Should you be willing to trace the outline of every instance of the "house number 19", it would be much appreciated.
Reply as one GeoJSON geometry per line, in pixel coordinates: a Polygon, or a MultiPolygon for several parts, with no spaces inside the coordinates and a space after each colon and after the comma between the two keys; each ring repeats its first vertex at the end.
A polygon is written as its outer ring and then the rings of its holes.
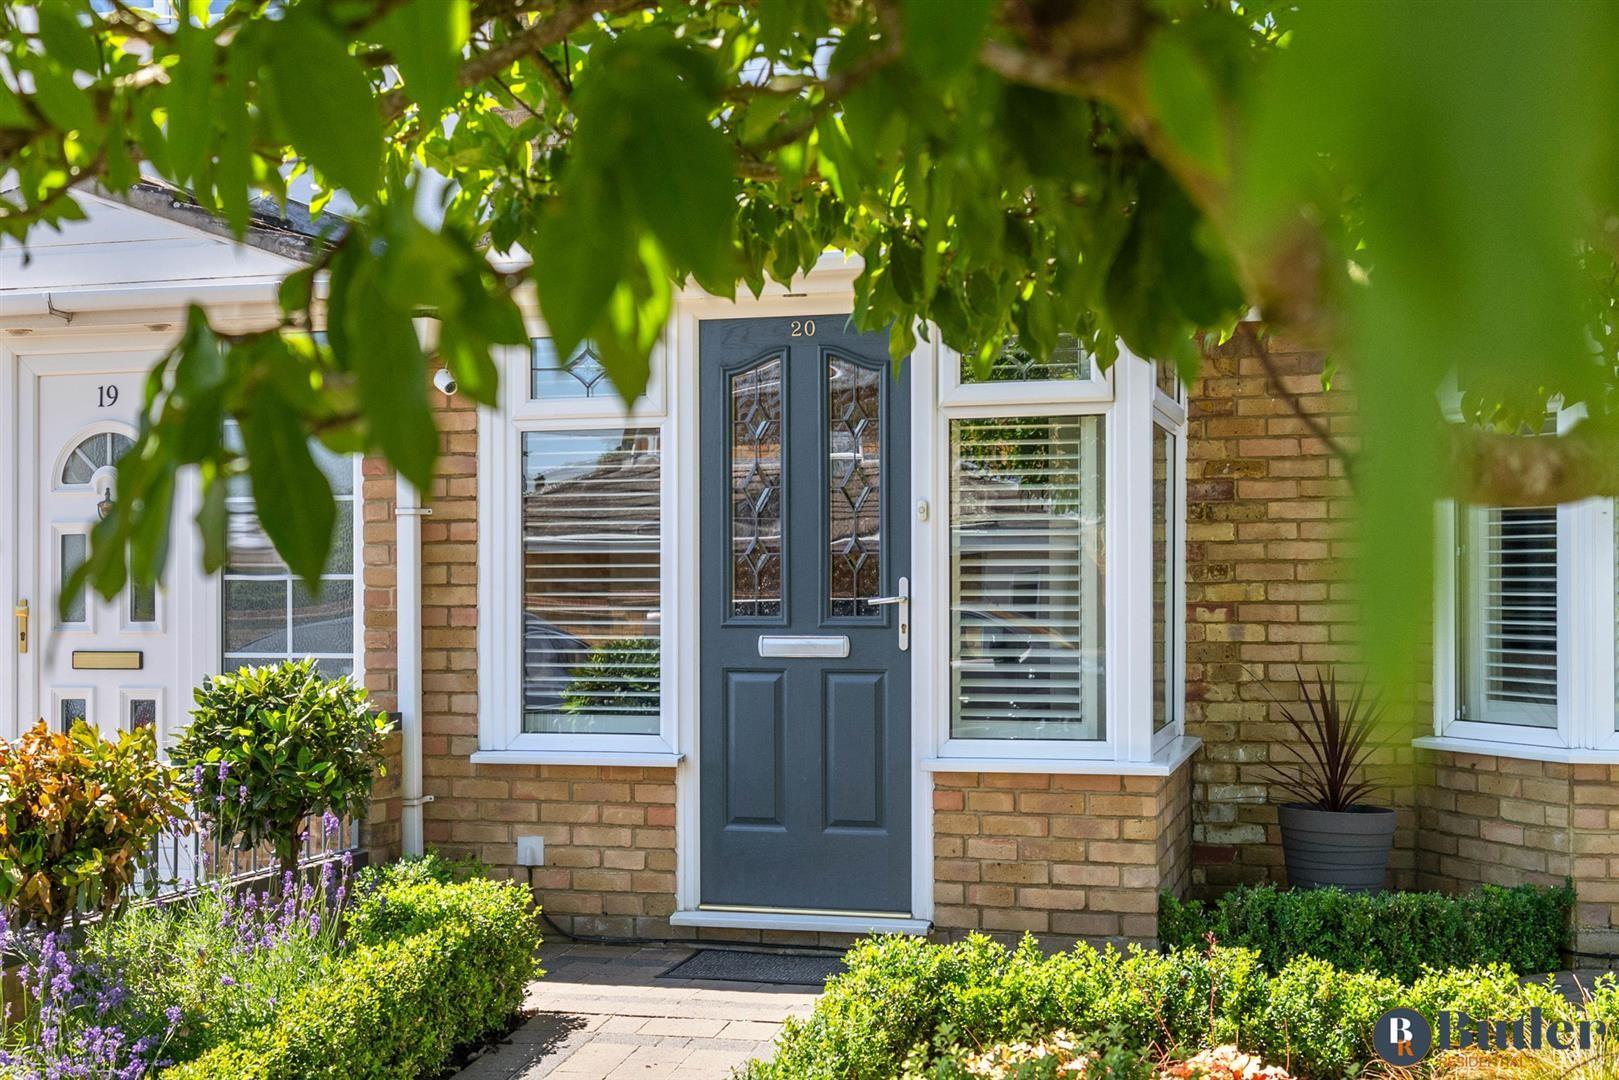
{"type": "Polygon", "coordinates": [[[793,319],[790,325],[790,337],[804,337],[815,336],[815,324],[813,320],[801,320],[793,319]]]}
{"type": "Polygon", "coordinates": [[[117,385],[103,385],[98,387],[98,407],[105,408],[112,406],[118,401],[119,391],[117,385]]]}

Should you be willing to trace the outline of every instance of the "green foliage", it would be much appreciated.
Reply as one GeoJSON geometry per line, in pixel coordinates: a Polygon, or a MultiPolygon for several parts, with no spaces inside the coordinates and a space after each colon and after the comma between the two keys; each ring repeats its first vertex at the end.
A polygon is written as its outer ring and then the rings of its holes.
{"type": "Polygon", "coordinates": [[[1328,962],[1302,956],[1287,964],[1268,983],[1265,1004],[1250,1024],[1246,1040],[1268,1058],[1282,1063],[1291,1072],[1317,1078],[1351,1076],[1376,1057],[1370,1036],[1377,1018],[1390,1008],[1405,1004],[1400,982],[1374,973],[1340,971],[1328,962]]]}
{"type": "Polygon", "coordinates": [[[392,863],[365,866],[356,876],[357,894],[366,897],[386,885],[431,884],[450,884],[489,876],[489,867],[474,857],[449,859],[432,850],[421,856],[407,857],[392,863]]]}
{"type": "Polygon", "coordinates": [[[14,742],[0,741],[0,903],[20,926],[33,922],[55,929],[81,908],[106,914],[121,907],[138,872],[150,863],[154,841],[166,829],[184,829],[184,788],[176,771],[159,761],[153,729],[149,725],[109,741],[84,722],[75,723],[69,733],[52,732],[42,720],[14,742]]]}
{"type": "Polygon", "coordinates": [[[654,704],[660,683],[660,641],[656,638],[637,637],[610,640],[592,650],[585,662],[570,672],[570,679],[563,693],[562,708],[567,713],[591,713],[603,711],[619,714],[656,711],[654,704]]]}
{"type": "MultiPolygon", "coordinates": [[[[911,938],[889,937],[861,942],[846,956],[847,971],[831,980],[809,1017],[787,1021],[771,1062],[751,1062],[740,1074],[748,1080],[885,1080],[897,1076],[959,1077],[965,1050],[1042,1037],[1056,1031],[1106,1034],[1097,1045],[1124,1049],[1113,1060],[1119,1076],[1135,1077],[1140,1058],[1185,1057],[1214,1044],[1235,1044],[1309,1080],[1328,1080],[1360,1074],[1375,1055],[1371,1042],[1372,1024],[1386,1009],[1403,1004],[1432,1014],[1441,1009],[1467,1009],[1474,1017],[1515,1016],[1537,1006],[1553,1019],[1578,1014],[1546,984],[1524,985],[1503,965],[1430,972],[1411,985],[1371,972],[1346,972],[1323,960],[1300,956],[1269,975],[1251,950],[1220,947],[1164,953],[1097,951],[1085,945],[1047,957],[1028,939],[1012,951],[976,935],[963,942],[938,946],[911,938]]],[[[1612,981],[1599,987],[1591,1012],[1615,1008],[1619,996],[1612,981]]]]}
{"type": "Polygon", "coordinates": [[[0,8],[0,169],[17,181],[0,199],[0,234],[18,240],[85,216],[74,191],[93,182],[116,193],[151,175],[187,190],[241,232],[251,223],[251,194],[283,195],[289,177],[313,176],[318,211],[340,190],[353,208],[283,287],[284,325],[222,338],[199,310],[147,388],[140,434],[80,578],[108,596],[161,566],[178,470],[199,467],[208,568],[222,557],[224,480],[246,470],[271,538],[294,571],[312,582],[331,543],[330,496],[294,447],[315,436],[335,450],[376,452],[425,489],[437,454],[426,379],[430,359],[445,364],[474,401],[495,401],[494,347],[526,340],[513,290],[530,282],[562,355],[588,335],[625,399],[640,396],[676,290],[691,281],[720,296],[794,278],[832,248],[861,257],[854,316],[863,329],[887,329],[896,359],[912,353],[918,325],[983,366],[1010,335],[1041,357],[1069,332],[1111,364],[1120,345],[1193,373],[1200,335],[1222,338],[1251,307],[1283,333],[1335,349],[1353,375],[1363,422],[1353,477],[1367,517],[1358,548],[1372,657],[1393,671],[1408,660],[1426,619],[1432,499],[1451,490],[1531,506],[1619,489],[1613,224],[1619,162],[1619,16],[1611,4],[1510,5],[1481,18],[1465,0],[1416,5],[1135,0],[1106,5],[952,0],[949,19],[926,0],[774,0],[761,4],[548,0],[235,0],[215,19],[199,1],[182,20],[152,20],[127,5],[52,0],[36,28],[18,4],[0,8]],[[1587,447],[1575,469],[1451,470],[1440,391],[1457,372],[1477,429],[1514,432],[1559,393],[1587,419],[1537,453],[1587,447]],[[310,345],[317,271],[326,271],[325,344],[310,345]],[[226,416],[250,433],[245,456],[223,448],[217,434],[226,416]],[[424,167],[449,179],[439,206],[417,196],[424,167]],[[486,251],[537,256],[525,272],[496,271],[486,251]],[[415,335],[414,316],[437,321],[432,357],[415,335]]]}
{"type": "MultiPolygon", "coordinates": [[[[254,895],[255,912],[242,911],[251,894],[206,888],[183,901],[134,907],[119,917],[100,921],[89,929],[83,949],[85,959],[118,978],[127,996],[109,1021],[116,1023],[124,1016],[161,1016],[172,1007],[181,1012],[165,1050],[165,1057],[182,1062],[275,1020],[280,1005],[292,999],[300,989],[329,975],[341,952],[339,919],[331,916],[312,925],[307,912],[291,911],[281,918],[278,904],[264,900],[261,917],[256,917],[261,901],[254,895]]],[[[331,897],[321,895],[308,905],[324,912],[331,897]]]]}
{"type": "Polygon", "coordinates": [[[214,676],[195,692],[194,718],[172,753],[175,763],[192,771],[197,808],[217,835],[246,849],[269,843],[284,869],[295,867],[301,846],[301,833],[311,815],[360,816],[368,805],[375,777],[383,771],[382,741],[392,728],[386,716],[371,712],[365,690],[348,677],[323,679],[313,659],[239,669],[214,676]]]}
{"type": "Polygon", "coordinates": [[[1508,889],[1490,885],[1459,896],[1420,892],[1348,893],[1335,889],[1284,891],[1267,885],[1235,889],[1212,903],[1161,896],[1159,938],[1168,947],[1201,947],[1209,934],[1221,945],[1255,950],[1267,970],[1276,971],[1304,954],[1330,962],[1340,970],[1379,972],[1408,982],[1428,969],[1501,964],[1523,975],[1557,971],[1568,943],[1575,896],[1571,886],[1543,887],[1524,885],[1508,889]]]}
{"type": "Polygon", "coordinates": [[[398,882],[384,881],[352,916],[353,950],[280,1003],[274,1020],[165,1073],[176,1080],[269,1080],[280,1077],[340,1080],[386,1080],[435,1074],[453,1049],[502,1028],[518,1010],[527,981],[541,973],[535,961],[540,938],[527,891],[515,883],[477,879],[454,884],[418,880],[410,870],[398,882]]]}

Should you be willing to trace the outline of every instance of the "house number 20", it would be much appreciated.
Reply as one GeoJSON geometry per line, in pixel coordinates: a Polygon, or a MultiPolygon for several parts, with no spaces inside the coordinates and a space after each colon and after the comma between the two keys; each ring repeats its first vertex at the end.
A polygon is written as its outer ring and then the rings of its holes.
{"type": "Polygon", "coordinates": [[[793,319],[790,325],[790,337],[804,337],[815,336],[815,324],[813,320],[801,320],[793,319]]]}
{"type": "Polygon", "coordinates": [[[103,385],[98,387],[98,407],[105,408],[112,406],[118,401],[119,391],[117,385],[103,385]]]}

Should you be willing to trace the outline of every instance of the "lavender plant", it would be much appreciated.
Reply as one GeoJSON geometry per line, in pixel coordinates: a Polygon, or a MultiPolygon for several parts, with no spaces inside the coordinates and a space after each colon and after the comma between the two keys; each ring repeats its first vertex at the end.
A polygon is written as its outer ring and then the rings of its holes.
{"type": "Polygon", "coordinates": [[[41,938],[13,934],[7,916],[0,911],[0,952],[23,957],[20,976],[23,1000],[5,1012],[8,1022],[0,1039],[0,1074],[11,1080],[67,1080],[141,1080],[174,1063],[169,1051],[182,1020],[183,1011],[175,1007],[139,1008],[131,1000],[120,970],[76,954],[68,948],[66,936],[52,930],[41,938]]]}
{"type": "MultiPolygon", "coordinates": [[[[172,1037],[172,1055],[182,1061],[274,1019],[277,1009],[295,990],[322,976],[347,949],[343,917],[353,891],[353,856],[346,852],[339,859],[323,864],[318,874],[299,885],[292,874],[284,874],[273,889],[212,885],[185,902],[137,909],[90,930],[85,949],[101,966],[124,973],[125,992],[135,1012],[174,1008],[181,1019],[172,1037]]],[[[339,821],[329,814],[323,827],[335,831],[339,821]]]]}

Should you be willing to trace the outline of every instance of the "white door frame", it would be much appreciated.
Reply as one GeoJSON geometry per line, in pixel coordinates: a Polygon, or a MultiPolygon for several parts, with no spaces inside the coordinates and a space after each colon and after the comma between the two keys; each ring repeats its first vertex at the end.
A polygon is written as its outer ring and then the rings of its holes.
{"type": "MultiPolygon", "coordinates": [[[[107,326],[90,326],[51,333],[35,332],[0,340],[0,424],[12,434],[8,444],[0,443],[13,467],[0,469],[0,506],[11,523],[0,531],[0,595],[6,599],[7,635],[0,670],[0,703],[8,704],[11,717],[0,736],[14,738],[40,717],[38,695],[45,626],[56,597],[45,595],[49,586],[35,579],[38,499],[38,454],[37,377],[49,373],[145,372],[174,340],[174,330],[107,326]],[[24,597],[30,602],[30,641],[27,655],[18,654],[13,607],[24,597]]],[[[186,695],[214,665],[220,650],[220,590],[218,576],[200,572],[200,543],[190,516],[180,509],[197,503],[199,479],[195,469],[186,469],[178,478],[166,581],[175,611],[188,614],[175,618],[178,664],[172,675],[175,695],[186,695]]],[[[184,698],[177,698],[172,708],[184,709],[184,698]]]]}
{"type": "MultiPolygon", "coordinates": [[[[931,728],[927,718],[935,714],[937,689],[924,675],[933,669],[936,648],[933,609],[940,599],[923,591],[912,598],[910,662],[913,674],[911,700],[911,911],[908,919],[831,915],[700,910],[700,679],[682,679],[677,691],[678,745],[687,751],[677,767],[676,802],[677,881],[674,925],[861,934],[874,931],[926,932],[932,920],[934,900],[932,804],[933,778],[921,765],[931,752],[931,728]]],[[[675,567],[699,566],[698,490],[699,478],[698,323],[705,320],[765,317],[842,315],[854,309],[853,281],[862,267],[858,260],[825,259],[812,275],[795,280],[790,290],[771,282],[759,299],[724,300],[693,289],[679,295],[670,330],[669,413],[676,460],[675,567]]],[[[936,401],[936,347],[921,340],[910,358],[912,415],[910,462],[913,504],[927,499],[934,488],[930,417],[936,401]]],[[[934,544],[929,533],[938,515],[930,513],[925,521],[913,506],[906,514],[912,524],[912,581],[933,581],[934,544]]],[[[701,612],[694,583],[679,610],[675,632],[690,647],[695,667],[703,662],[698,648],[701,612]]]]}

